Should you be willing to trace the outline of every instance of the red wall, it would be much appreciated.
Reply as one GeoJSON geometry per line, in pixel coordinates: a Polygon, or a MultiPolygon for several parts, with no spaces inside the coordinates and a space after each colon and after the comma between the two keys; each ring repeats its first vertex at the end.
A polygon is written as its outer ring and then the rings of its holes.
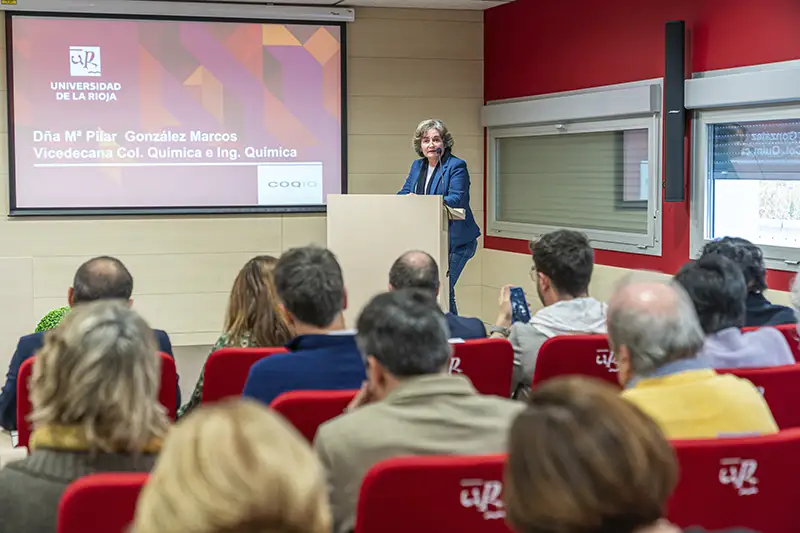
{"type": "MultiPolygon", "coordinates": [[[[487,10],[485,17],[485,97],[487,101],[544,94],[660,77],[664,75],[664,24],[671,20],[685,20],[689,34],[688,63],[694,72],[790,60],[800,58],[800,0],[608,0],[518,0],[514,3],[487,10]]],[[[600,250],[596,254],[597,263],[606,265],[657,270],[673,274],[689,257],[689,200],[683,203],[663,203],[662,258],[600,250]]],[[[508,238],[485,237],[485,248],[528,253],[527,242],[508,238]]],[[[787,290],[793,273],[770,271],[768,279],[771,288],[787,290]]],[[[688,187],[689,164],[687,160],[686,179],[688,187]]]]}

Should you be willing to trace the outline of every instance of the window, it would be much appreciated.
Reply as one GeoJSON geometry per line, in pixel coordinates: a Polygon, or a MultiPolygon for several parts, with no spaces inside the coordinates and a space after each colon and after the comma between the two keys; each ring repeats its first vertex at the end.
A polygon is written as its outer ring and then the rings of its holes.
{"type": "Polygon", "coordinates": [[[694,159],[695,163],[693,213],[692,251],[696,257],[704,244],[710,240],[725,236],[743,237],[761,246],[768,266],[772,268],[795,270],[800,260],[800,107],[754,107],[744,110],[704,111],[696,114],[694,159]]]}
{"type": "Polygon", "coordinates": [[[645,117],[563,123],[538,126],[489,129],[489,235],[530,239],[558,228],[570,228],[585,232],[596,248],[660,255],[660,190],[659,181],[660,121],[656,115],[645,117]]]}

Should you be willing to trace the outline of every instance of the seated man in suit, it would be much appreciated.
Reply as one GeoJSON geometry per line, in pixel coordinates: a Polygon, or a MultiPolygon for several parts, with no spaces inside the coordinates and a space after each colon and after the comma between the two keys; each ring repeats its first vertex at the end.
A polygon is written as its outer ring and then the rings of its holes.
{"type": "MultiPolygon", "coordinates": [[[[93,301],[114,299],[127,300],[132,304],[133,279],[130,273],[121,261],[112,257],[103,256],[88,260],[79,267],[75,274],[72,287],[68,288],[67,299],[70,307],[93,301]]],[[[46,330],[21,337],[11,361],[5,384],[0,392],[0,426],[8,430],[17,430],[16,408],[17,390],[17,377],[22,363],[34,355],[43,346],[46,330]]],[[[153,330],[159,347],[159,351],[173,356],[171,343],[167,334],[161,330],[153,330]]],[[[180,387],[177,389],[177,406],[180,407],[180,387]]]]}
{"type": "Polygon", "coordinates": [[[611,299],[608,314],[609,347],[614,351],[619,368],[619,381],[625,388],[621,396],[637,406],[659,424],[667,439],[698,439],[776,433],[778,428],[763,396],[750,381],[729,374],[719,375],[712,369],[709,361],[698,356],[703,348],[705,337],[692,302],[678,283],[626,281],[611,299]]]}
{"type": "MultiPolygon", "coordinates": [[[[427,291],[435,298],[439,296],[439,272],[437,264],[433,258],[425,252],[419,251],[409,251],[396,260],[389,271],[389,291],[396,290],[414,288],[427,291]]],[[[486,338],[486,330],[482,321],[477,318],[463,317],[446,312],[445,316],[449,329],[450,337],[463,340],[486,338]]]]}
{"type": "Polygon", "coordinates": [[[244,396],[256,399],[268,405],[282,393],[297,390],[342,390],[359,388],[365,378],[364,363],[356,345],[354,331],[346,329],[343,314],[347,301],[341,268],[333,253],[324,248],[310,246],[286,251],[275,265],[274,276],[277,293],[288,319],[297,335],[287,346],[290,353],[273,355],[258,362],[251,368],[243,392],[244,396]]]}
{"type": "Polygon", "coordinates": [[[328,479],[334,522],[334,533],[353,531],[358,495],[362,481],[369,469],[380,461],[398,456],[421,455],[475,455],[505,453],[506,438],[512,420],[525,407],[522,403],[478,393],[466,377],[447,373],[451,350],[445,316],[429,293],[411,288],[378,295],[368,304],[358,319],[357,339],[368,366],[368,380],[343,415],[321,426],[314,443],[328,479]]]}

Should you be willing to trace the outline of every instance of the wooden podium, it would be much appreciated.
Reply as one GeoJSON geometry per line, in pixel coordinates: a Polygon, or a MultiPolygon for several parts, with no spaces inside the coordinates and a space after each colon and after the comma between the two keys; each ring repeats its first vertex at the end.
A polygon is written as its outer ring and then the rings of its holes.
{"type": "Polygon", "coordinates": [[[443,205],[441,196],[435,195],[422,196],[406,195],[327,195],[327,246],[337,257],[342,268],[348,296],[348,307],[345,313],[347,326],[355,328],[357,316],[374,295],[388,290],[388,273],[394,261],[406,251],[419,250],[429,253],[437,261],[440,277],[439,304],[446,310],[449,306],[449,285],[447,279],[448,257],[448,218],[454,215],[443,205]]]}

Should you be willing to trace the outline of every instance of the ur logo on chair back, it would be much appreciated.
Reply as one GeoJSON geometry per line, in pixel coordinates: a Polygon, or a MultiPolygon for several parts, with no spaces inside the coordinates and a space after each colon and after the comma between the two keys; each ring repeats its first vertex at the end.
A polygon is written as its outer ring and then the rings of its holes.
{"type": "Polygon", "coordinates": [[[732,458],[725,458],[720,461],[721,467],[719,473],[719,480],[722,485],[732,485],[738,492],[739,496],[744,496],[753,495],[758,493],[758,479],[754,476],[758,466],[757,461],[752,459],[732,458]]]}
{"type": "Polygon", "coordinates": [[[461,357],[451,357],[448,372],[450,374],[463,374],[463,372],[460,368],[461,362],[461,357]]]}
{"type": "Polygon", "coordinates": [[[620,372],[613,352],[607,349],[598,349],[596,352],[596,363],[601,366],[605,366],[609,372],[614,373],[620,372]]]}
{"type": "Polygon", "coordinates": [[[465,508],[474,508],[483,515],[484,520],[504,519],[506,514],[504,510],[504,505],[500,497],[503,489],[503,485],[501,481],[486,481],[478,479],[466,479],[461,481],[462,490],[460,496],[461,505],[465,508]]]}

